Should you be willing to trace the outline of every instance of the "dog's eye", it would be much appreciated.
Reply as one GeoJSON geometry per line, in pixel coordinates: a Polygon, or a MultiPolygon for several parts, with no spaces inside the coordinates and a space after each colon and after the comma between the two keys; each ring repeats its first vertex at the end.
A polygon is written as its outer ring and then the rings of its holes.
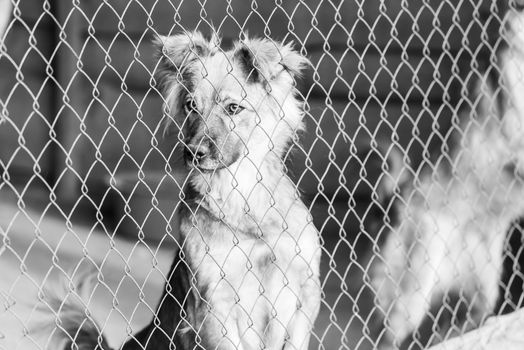
{"type": "Polygon", "coordinates": [[[245,108],[237,104],[231,103],[233,104],[229,104],[226,109],[227,109],[227,113],[230,115],[235,115],[239,113],[245,109],[245,108]]]}
{"type": "Polygon", "coordinates": [[[184,105],[184,110],[186,114],[190,114],[189,113],[197,110],[197,106],[195,100],[193,99],[188,99],[184,105]]]}

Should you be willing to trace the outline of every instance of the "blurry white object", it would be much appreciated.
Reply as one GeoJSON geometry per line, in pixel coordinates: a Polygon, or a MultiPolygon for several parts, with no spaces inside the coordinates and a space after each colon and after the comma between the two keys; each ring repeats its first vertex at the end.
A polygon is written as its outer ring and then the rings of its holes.
{"type": "Polygon", "coordinates": [[[449,340],[430,348],[429,350],[497,350],[501,349],[508,350],[524,349],[524,308],[507,315],[493,317],[487,320],[486,324],[480,328],[470,332],[462,336],[449,340]]]}
{"type": "MultiPolygon", "coordinates": [[[[458,117],[460,131],[449,138],[454,139],[449,156],[451,167],[445,161],[432,166],[405,185],[396,209],[399,214],[398,221],[381,247],[382,258],[371,271],[372,283],[377,295],[378,305],[384,312],[388,323],[380,344],[381,348],[390,348],[395,344],[408,344],[434,307],[439,307],[442,313],[449,298],[458,298],[467,308],[467,316],[455,310],[449,327],[464,330],[481,324],[495,309],[499,296],[499,283],[503,265],[503,253],[506,234],[512,223],[524,214],[524,101],[521,96],[524,89],[524,12],[512,10],[506,14],[506,44],[497,54],[497,64],[477,79],[469,96],[470,100],[475,102],[470,110],[465,109],[458,117]]],[[[405,167],[402,154],[392,168],[391,179],[398,179],[405,167]]],[[[440,327],[443,337],[447,330],[447,326],[440,327]]]]}
{"type": "MultiPolygon", "coordinates": [[[[12,10],[12,4],[11,0],[0,0],[0,46],[2,46],[4,42],[5,38],[5,32],[7,28],[11,18],[12,10]]],[[[0,101],[0,125],[5,121],[6,117],[6,112],[2,101],[0,101]]],[[[0,57],[2,53],[2,50],[0,50],[0,57]]],[[[1,248],[0,251],[1,254],[1,248]]]]}
{"type": "Polygon", "coordinates": [[[4,34],[9,22],[11,18],[12,8],[12,4],[11,0],[0,0],[0,43],[2,43],[4,39],[4,34]]]}

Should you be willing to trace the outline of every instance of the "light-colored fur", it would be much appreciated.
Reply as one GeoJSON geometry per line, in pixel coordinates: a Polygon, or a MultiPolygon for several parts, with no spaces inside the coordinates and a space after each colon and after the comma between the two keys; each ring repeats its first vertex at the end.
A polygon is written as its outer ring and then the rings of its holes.
{"type": "MultiPolygon", "coordinates": [[[[198,346],[207,350],[307,349],[312,328],[320,307],[319,263],[321,250],[318,232],[313,224],[311,215],[301,200],[297,188],[286,174],[282,158],[292,140],[303,127],[301,106],[295,95],[295,79],[308,61],[287,45],[266,39],[247,39],[226,52],[221,49],[217,36],[210,43],[199,32],[157,38],[156,42],[161,52],[156,75],[165,99],[166,110],[171,121],[167,129],[176,128],[179,139],[185,148],[185,160],[190,169],[189,180],[179,210],[182,252],[179,257],[190,269],[179,270],[176,263],[172,266],[188,284],[183,286],[172,269],[165,293],[186,296],[187,300],[178,300],[179,308],[171,313],[160,304],[158,317],[165,321],[160,332],[144,333],[147,348],[167,346],[166,337],[179,348],[198,346]],[[230,109],[237,104],[242,107],[235,112],[230,109]]],[[[69,298],[68,285],[64,283],[60,293],[47,293],[47,302],[63,326],[51,339],[53,349],[66,349],[72,341],[81,349],[94,349],[98,345],[107,346],[94,321],[85,315],[85,306],[78,300],[69,298]]],[[[143,345],[127,342],[123,348],[135,349],[143,345]]]]}
{"type": "Polygon", "coordinates": [[[219,156],[209,156],[192,165],[189,180],[192,191],[187,197],[187,206],[181,210],[181,233],[183,248],[190,266],[196,275],[196,286],[207,305],[191,323],[198,331],[205,349],[307,349],[310,333],[320,305],[319,261],[320,255],[319,237],[309,212],[301,200],[296,187],[286,174],[282,156],[296,132],[302,128],[302,112],[294,92],[294,79],[306,61],[288,46],[265,39],[246,40],[229,51],[219,50],[216,39],[209,43],[197,32],[190,39],[185,35],[161,38],[168,71],[163,74],[167,105],[175,122],[180,126],[180,138],[186,147],[191,146],[195,151],[205,143],[218,149],[219,156]],[[227,108],[232,103],[244,106],[244,110],[235,115],[228,115],[227,108]],[[194,101],[197,109],[184,112],[182,107],[188,98],[194,101]],[[184,81],[176,78],[176,71],[187,71],[184,81]],[[173,63],[171,76],[169,72],[169,61],[173,63]],[[254,60],[252,68],[245,61],[254,60]],[[258,77],[250,80],[251,74],[258,77]]]}
{"type": "Polygon", "coordinates": [[[4,34],[8,26],[12,16],[12,10],[13,4],[11,0],[0,0],[0,45],[3,45],[5,38],[4,39],[4,34]]]}
{"type": "Polygon", "coordinates": [[[511,12],[508,16],[508,46],[499,53],[500,80],[491,82],[487,74],[477,82],[472,109],[461,116],[461,127],[451,159],[451,168],[440,165],[423,174],[405,190],[399,205],[400,217],[381,250],[382,259],[373,269],[372,284],[377,294],[378,305],[386,317],[386,328],[379,343],[386,349],[399,344],[419,326],[433,303],[442,304],[444,295],[455,293],[469,304],[469,321],[477,325],[491,313],[496,305],[501,271],[504,240],[511,223],[524,213],[524,17],[521,13],[511,12]]]}

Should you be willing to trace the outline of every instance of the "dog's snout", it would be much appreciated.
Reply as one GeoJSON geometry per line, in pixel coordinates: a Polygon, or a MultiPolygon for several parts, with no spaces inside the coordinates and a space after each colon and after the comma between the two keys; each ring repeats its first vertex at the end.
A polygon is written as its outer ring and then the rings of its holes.
{"type": "Polygon", "coordinates": [[[187,144],[185,150],[185,157],[187,161],[191,161],[194,160],[198,162],[202,162],[205,158],[209,156],[210,151],[209,146],[203,143],[198,145],[187,144]]]}

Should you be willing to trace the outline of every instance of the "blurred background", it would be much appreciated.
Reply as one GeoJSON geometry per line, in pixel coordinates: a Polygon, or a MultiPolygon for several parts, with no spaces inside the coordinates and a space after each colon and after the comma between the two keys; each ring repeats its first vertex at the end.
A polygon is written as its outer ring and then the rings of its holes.
{"type": "MultiPolygon", "coordinates": [[[[0,0],[0,27],[5,23],[0,50],[0,235],[0,300],[6,305],[0,319],[0,348],[13,349],[38,344],[23,331],[35,312],[18,301],[35,297],[42,284],[54,273],[94,262],[106,277],[93,308],[111,334],[110,341],[116,345],[151,319],[176,245],[176,208],[185,177],[174,135],[164,136],[162,102],[152,77],[156,63],[151,41],[155,34],[167,35],[197,29],[209,34],[211,25],[219,32],[226,47],[245,33],[294,43],[295,48],[311,60],[312,66],[299,84],[306,111],[307,130],[286,160],[290,171],[312,213],[323,240],[322,280],[324,292],[323,305],[315,330],[312,348],[372,348],[371,325],[376,312],[367,274],[382,233],[386,234],[391,218],[377,188],[388,165],[376,142],[399,145],[414,173],[447,151],[444,145],[460,109],[467,103],[468,87],[495,55],[502,19],[508,7],[507,1],[403,0],[277,0],[273,1],[81,0],[0,0]],[[2,332],[2,325],[14,329],[2,332]]],[[[501,285],[506,294],[501,308],[510,311],[519,305],[523,282],[519,263],[522,240],[518,224],[508,235],[507,269],[501,285]]]]}

